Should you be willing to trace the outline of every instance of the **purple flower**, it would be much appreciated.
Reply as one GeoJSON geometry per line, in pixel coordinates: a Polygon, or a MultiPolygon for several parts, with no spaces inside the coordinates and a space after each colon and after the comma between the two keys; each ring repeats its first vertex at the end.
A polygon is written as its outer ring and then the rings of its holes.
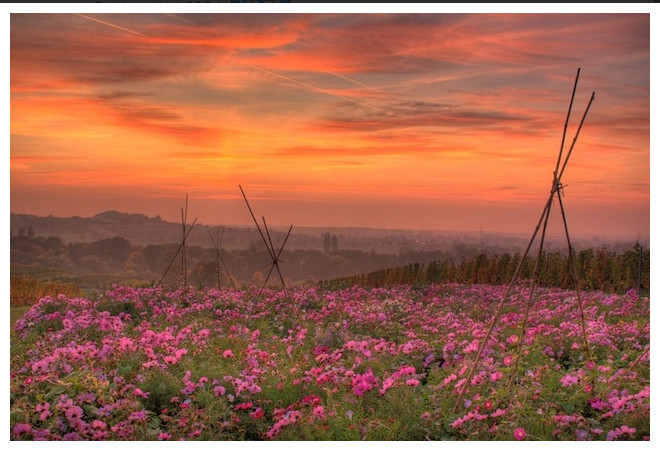
{"type": "Polygon", "coordinates": [[[14,426],[13,431],[14,435],[18,436],[22,436],[23,435],[31,432],[31,425],[27,423],[19,423],[14,426]]]}
{"type": "Polygon", "coordinates": [[[67,407],[65,410],[65,414],[67,418],[70,422],[76,421],[81,419],[83,412],[82,408],[74,405],[74,406],[67,407]]]}

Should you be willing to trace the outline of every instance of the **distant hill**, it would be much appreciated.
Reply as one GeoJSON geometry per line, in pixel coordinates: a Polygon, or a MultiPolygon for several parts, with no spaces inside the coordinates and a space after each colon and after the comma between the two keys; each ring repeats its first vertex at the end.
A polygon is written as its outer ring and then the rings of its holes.
{"type": "MultiPolygon", "coordinates": [[[[120,236],[128,239],[131,243],[140,245],[157,244],[163,244],[181,241],[182,229],[181,224],[163,221],[159,216],[151,217],[142,214],[107,211],[87,218],[77,216],[69,217],[57,217],[49,216],[43,217],[32,215],[11,213],[10,218],[11,235],[27,234],[30,228],[35,236],[59,236],[65,243],[82,242],[88,242],[120,236]]],[[[188,243],[207,247],[212,246],[207,233],[210,227],[197,223],[188,238],[188,243]]],[[[238,232],[246,236],[250,230],[234,229],[234,241],[238,232]]]]}
{"type": "MultiPolygon", "coordinates": [[[[295,225],[286,246],[286,250],[324,250],[324,235],[329,234],[338,238],[338,248],[396,255],[411,251],[454,250],[456,255],[470,255],[481,252],[523,252],[529,239],[529,235],[488,233],[479,231],[420,231],[351,227],[302,227],[295,225]]],[[[58,236],[64,243],[89,242],[121,236],[135,245],[158,245],[182,242],[182,228],[180,223],[163,221],[160,216],[151,217],[138,213],[124,213],[111,210],[88,217],[75,216],[71,217],[40,216],[16,213],[10,213],[11,237],[31,234],[37,237],[58,236]]],[[[226,227],[222,239],[222,249],[244,249],[262,245],[261,238],[254,225],[226,227]]],[[[215,238],[219,226],[196,223],[187,240],[187,245],[213,248],[209,233],[215,238]]],[[[633,241],[606,241],[599,239],[573,239],[575,249],[605,246],[614,250],[628,249],[633,241]]],[[[566,250],[565,237],[548,237],[546,244],[547,249],[566,250]]],[[[273,242],[278,249],[287,231],[288,227],[273,227],[271,231],[273,242]]],[[[648,247],[648,239],[641,243],[648,247]]]]}
{"type": "MultiPolygon", "coordinates": [[[[89,242],[121,236],[136,245],[157,245],[181,242],[182,236],[182,228],[180,223],[163,221],[160,216],[151,217],[137,213],[124,213],[116,211],[105,211],[90,217],[73,216],[69,217],[39,216],[15,213],[10,214],[11,236],[28,235],[29,229],[34,236],[58,236],[66,243],[89,242]]],[[[365,228],[325,228],[299,227],[295,225],[286,245],[287,250],[299,249],[323,251],[324,245],[324,234],[331,234],[338,237],[339,248],[391,254],[397,254],[403,250],[437,249],[447,245],[450,238],[439,236],[437,232],[427,232],[365,228]]],[[[222,239],[222,249],[246,249],[253,245],[261,246],[262,239],[254,226],[243,226],[225,227],[222,239]]],[[[219,226],[202,224],[197,222],[187,239],[187,244],[209,248],[213,246],[209,236],[210,232],[215,240],[219,226]]],[[[289,227],[272,227],[271,233],[274,244],[278,249],[289,227]]]]}

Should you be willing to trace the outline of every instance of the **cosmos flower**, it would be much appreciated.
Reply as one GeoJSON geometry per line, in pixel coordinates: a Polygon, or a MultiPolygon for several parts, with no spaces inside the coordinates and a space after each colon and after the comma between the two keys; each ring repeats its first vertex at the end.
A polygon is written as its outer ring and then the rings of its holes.
{"type": "Polygon", "coordinates": [[[521,441],[525,439],[527,435],[527,434],[524,428],[520,427],[514,430],[513,435],[516,440],[521,441]]]}

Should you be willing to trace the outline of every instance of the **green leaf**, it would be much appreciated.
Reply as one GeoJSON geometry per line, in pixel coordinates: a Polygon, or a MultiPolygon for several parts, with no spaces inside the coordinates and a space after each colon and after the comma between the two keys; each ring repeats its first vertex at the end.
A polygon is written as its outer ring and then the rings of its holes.
{"type": "Polygon", "coordinates": [[[562,406],[564,410],[567,414],[573,414],[573,413],[575,409],[575,405],[571,403],[562,403],[562,406]]]}
{"type": "Polygon", "coordinates": [[[148,428],[146,431],[146,436],[149,437],[157,436],[161,431],[159,428],[148,428]]]}
{"type": "Polygon", "coordinates": [[[46,400],[51,400],[51,401],[57,396],[62,394],[66,391],[66,387],[64,386],[55,386],[45,397],[46,400]]]}
{"type": "Polygon", "coordinates": [[[83,404],[83,409],[86,415],[89,416],[96,416],[98,412],[98,408],[90,404],[83,404]]]}
{"type": "Polygon", "coordinates": [[[159,431],[160,431],[159,426],[160,428],[160,418],[156,417],[155,417],[149,422],[148,426],[152,429],[156,429],[159,431]]]}
{"type": "Polygon", "coordinates": [[[133,369],[131,365],[124,365],[126,366],[121,366],[117,369],[117,373],[122,376],[126,376],[126,375],[130,374],[133,369]]]}

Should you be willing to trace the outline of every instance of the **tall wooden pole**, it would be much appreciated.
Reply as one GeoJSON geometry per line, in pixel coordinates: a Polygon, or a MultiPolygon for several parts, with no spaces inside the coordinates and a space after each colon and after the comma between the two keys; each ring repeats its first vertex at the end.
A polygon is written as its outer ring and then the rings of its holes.
{"type": "Polygon", "coordinates": [[[182,226],[182,279],[183,287],[187,287],[187,272],[186,249],[186,236],[187,238],[186,229],[187,216],[188,204],[188,194],[186,194],[185,207],[185,213],[183,208],[181,208],[182,226]]]}
{"type": "Polygon", "coordinates": [[[240,184],[239,187],[255,224],[260,234],[270,256],[272,264],[269,272],[259,293],[260,296],[269,278],[272,273],[273,269],[276,269],[279,275],[284,294],[288,299],[288,292],[279,265],[279,258],[289,237],[293,226],[291,226],[278,253],[276,253],[264,216],[262,219],[266,235],[265,236],[253,212],[245,194],[240,184]]]}
{"type": "MultiPolygon", "coordinates": [[[[518,353],[515,359],[511,375],[511,385],[517,373],[518,364],[522,350],[526,326],[532,301],[540,271],[540,263],[551,207],[555,194],[559,197],[569,249],[569,254],[573,252],[560,193],[562,189],[561,178],[568,162],[589,109],[594,99],[595,93],[593,93],[581,120],[575,136],[562,165],[562,158],[567,128],[579,77],[580,69],[578,68],[564,128],[558,159],[553,174],[553,180],[550,194],[540,219],[524,254],[491,321],[486,334],[482,341],[454,406],[453,413],[456,411],[474,374],[476,367],[484,348],[490,337],[503,308],[518,277],[522,264],[526,258],[539,230],[543,223],[543,228],[529,296],[526,302],[525,311],[521,325],[521,331],[519,339],[518,353]]],[[[590,355],[586,332],[585,320],[574,263],[573,262],[574,277],[576,284],[578,300],[582,321],[583,338],[588,357],[590,355]]]]}

